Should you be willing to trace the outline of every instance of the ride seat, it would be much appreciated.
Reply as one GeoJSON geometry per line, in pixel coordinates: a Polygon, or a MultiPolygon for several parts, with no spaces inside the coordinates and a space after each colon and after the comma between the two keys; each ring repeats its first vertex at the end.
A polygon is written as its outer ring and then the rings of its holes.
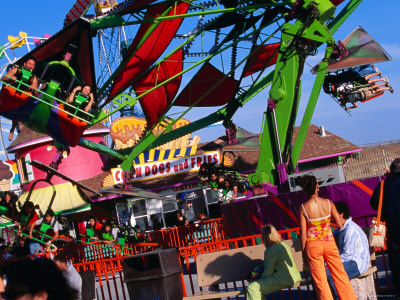
{"type": "Polygon", "coordinates": [[[64,101],[69,94],[75,82],[76,77],[75,72],[69,65],[67,61],[52,61],[46,65],[40,77],[39,77],[41,82],[48,83],[52,81],[59,83],[58,91],[54,96],[64,101]]]}

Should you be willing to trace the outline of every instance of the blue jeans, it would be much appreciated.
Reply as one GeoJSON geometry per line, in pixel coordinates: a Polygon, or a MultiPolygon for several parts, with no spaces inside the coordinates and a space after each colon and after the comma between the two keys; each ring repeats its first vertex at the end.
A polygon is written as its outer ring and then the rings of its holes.
{"type": "Polygon", "coordinates": [[[30,242],[29,245],[30,254],[33,255],[39,253],[41,251],[41,247],[39,243],[35,242],[30,242]]]}
{"type": "Polygon", "coordinates": [[[376,73],[375,69],[370,65],[366,65],[368,66],[359,66],[354,68],[354,71],[360,75],[358,76],[365,76],[371,74],[376,73]]]}
{"type": "MultiPolygon", "coordinates": [[[[357,264],[355,261],[351,260],[349,261],[343,262],[343,265],[346,272],[349,278],[350,279],[354,278],[360,275],[360,273],[358,269],[357,264]]],[[[329,269],[326,269],[328,281],[334,295],[333,295],[335,299],[339,299],[337,291],[333,282],[332,276],[331,275],[329,269]]]]}

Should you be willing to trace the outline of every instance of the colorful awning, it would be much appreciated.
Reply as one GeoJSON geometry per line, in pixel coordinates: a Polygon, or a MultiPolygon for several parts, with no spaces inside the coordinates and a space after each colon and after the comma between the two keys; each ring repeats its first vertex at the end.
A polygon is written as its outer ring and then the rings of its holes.
{"type": "MultiPolygon", "coordinates": [[[[56,194],[54,201],[51,208],[56,213],[67,214],[86,210],[90,210],[90,205],[84,199],[79,192],[77,188],[68,182],[63,184],[54,185],[54,187],[56,194]]],[[[39,205],[43,213],[47,210],[53,194],[53,186],[48,186],[48,187],[37,189],[33,191],[30,199],[35,205],[39,205]]],[[[24,192],[19,199],[21,201],[22,205],[27,199],[29,192],[24,192]]]]}

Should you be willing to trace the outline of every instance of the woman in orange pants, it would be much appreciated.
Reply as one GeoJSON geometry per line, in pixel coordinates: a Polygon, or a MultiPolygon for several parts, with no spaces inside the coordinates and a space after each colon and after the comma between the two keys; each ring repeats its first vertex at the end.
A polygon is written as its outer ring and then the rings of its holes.
{"type": "Polygon", "coordinates": [[[333,299],[333,297],[328,282],[325,267],[325,261],[330,271],[340,299],[346,300],[357,299],[353,290],[347,274],[344,269],[343,264],[330,227],[330,219],[332,215],[340,229],[342,225],[338,212],[332,202],[328,199],[318,197],[318,193],[319,187],[315,177],[311,175],[303,175],[299,181],[300,185],[309,198],[302,206],[299,213],[301,225],[301,237],[303,253],[303,258],[309,266],[315,285],[316,292],[318,299],[333,299]]]}

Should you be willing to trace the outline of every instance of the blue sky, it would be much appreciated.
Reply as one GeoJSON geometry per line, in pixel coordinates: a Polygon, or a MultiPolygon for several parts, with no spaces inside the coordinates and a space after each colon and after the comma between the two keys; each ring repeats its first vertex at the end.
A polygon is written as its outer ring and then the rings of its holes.
{"type": "MultiPolygon", "coordinates": [[[[342,110],[330,97],[322,92],[313,117],[312,123],[318,126],[324,125],[327,130],[344,138],[358,145],[393,140],[400,140],[400,131],[398,127],[400,104],[399,100],[400,86],[400,74],[399,61],[400,57],[399,22],[400,1],[394,0],[384,1],[363,1],[355,12],[342,26],[334,36],[336,40],[342,40],[360,24],[372,37],[374,37],[393,58],[392,62],[380,63],[376,65],[389,80],[394,89],[394,94],[387,93],[383,96],[376,99],[360,105],[358,109],[352,111],[352,117],[342,110]]],[[[2,14],[0,21],[0,44],[6,44],[8,35],[17,35],[19,31],[25,31],[31,36],[41,36],[45,33],[53,34],[61,29],[66,14],[75,2],[67,0],[59,1],[37,1],[15,0],[13,1],[3,1],[1,8],[2,14]]],[[[268,97],[268,92],[264,91],[242,108],[234,117],[234,122],[245,129],[256,133],[260,132],[262,113],[266,108],[266,101],[268,97]]],[[[302,98],[299,115],[302,115],[314,81],[314,75],[309,74],[310,66],[306,66],[303,77],[302,98]]],[[[198,132],[203,141],[211,140],[224,134],[224,130],[222,126],[211,128],[198,132]]],[[[319,60],[320,56],[312,59],[308,62],[312,66],[319,60]]],[[[320,48],[318,52],[322,53],[324,49],[320,48]]],[[[0,61],[0,65],[4,64],[4,59],[0,61]]],[[[297,120],[298,125],[302,120],[297,120]]]]}

